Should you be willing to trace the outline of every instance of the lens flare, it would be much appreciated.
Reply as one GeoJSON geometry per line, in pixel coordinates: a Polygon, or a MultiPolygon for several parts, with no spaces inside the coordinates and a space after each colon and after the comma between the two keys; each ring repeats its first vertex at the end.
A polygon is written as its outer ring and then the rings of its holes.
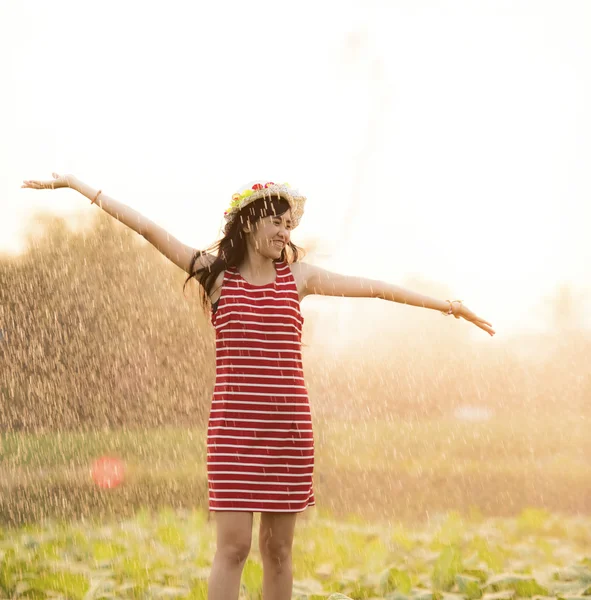
{"type": "Polygon", "coordinates": [[[91,473],[93,479],[96,485],[105,489],[111,489],[120,485],[124,481],[125,466],[122,460],[115,457],[104,456],[94,461],[92,466],[91,473]]]}

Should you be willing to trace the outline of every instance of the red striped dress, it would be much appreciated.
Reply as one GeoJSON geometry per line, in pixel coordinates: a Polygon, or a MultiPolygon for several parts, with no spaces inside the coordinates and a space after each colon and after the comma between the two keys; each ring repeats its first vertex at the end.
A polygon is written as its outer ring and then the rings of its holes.
{"type": "Polygon", "coordinates": [[[275,282],[264,286],[251,285],[242,277],[234,266],[225,271],[218,307],[211,316],[216,332],[216,380],[209,417],[207,439],[207,464],[210,511],[295,512],[300,512],[315,504],[313,487],[314,447],[310,407],[302,369],[301,340],[303,322],[296,283],[287,262],[277,262],[275,282]]]}

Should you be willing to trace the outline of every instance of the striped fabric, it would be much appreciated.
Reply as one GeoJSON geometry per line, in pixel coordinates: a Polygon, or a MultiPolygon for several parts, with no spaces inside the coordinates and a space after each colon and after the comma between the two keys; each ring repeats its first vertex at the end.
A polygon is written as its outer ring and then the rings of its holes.
{"type": "Polygon", "coordinates": [[[214,511],[299,512],[315,504],[313,489],[314,446],[310,408],[302,370],[301,339],[303,322],[296,283],[287,262],[275,263],[276,277],[274,282],[265,286],[252,285],[242,278],[235,266],[226,270],[218,307],[211,317],[216,331],[216,379],[208,425],[207,445],[209,494],[209,510],[214,511]]]}

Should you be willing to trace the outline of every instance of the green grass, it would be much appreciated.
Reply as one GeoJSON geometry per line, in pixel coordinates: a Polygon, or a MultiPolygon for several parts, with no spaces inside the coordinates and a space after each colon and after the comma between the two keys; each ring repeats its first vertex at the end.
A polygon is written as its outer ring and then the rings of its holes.
{"type": "MultiPolygon", "coordinates": [[[[422,526],[407,527],[393,522],[368,523],[358,518],[336,520],[324,510],[300,515],[293,548],[294,599],[316,600],[340,593],[354,599],[385,598],[392,600],[485,600],[544,597],[576,600],[591,594],[591,518],[563,518],[541,510],[527,509],[513,519],[464,518],[453,512],[422,526]]],[[[9,597],[45,598],[56,597],[83,600],[103,598],[207,598],[207,581],[215,548],[215,525],[202,510],[173,511],[169,509],[156,512],[142,509],[129,518],[116,521],[50,522],[19,528],[0,529],[0,594],[9,597]]],[[[261,600],[262,563],[258,545],[258,514],[254,524],[251,551],[241,579],[241,599],[261,600]]]]}

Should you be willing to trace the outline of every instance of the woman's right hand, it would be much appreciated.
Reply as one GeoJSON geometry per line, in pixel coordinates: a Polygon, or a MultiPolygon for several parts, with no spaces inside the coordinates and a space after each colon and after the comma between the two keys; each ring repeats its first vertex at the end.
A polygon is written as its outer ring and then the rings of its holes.
{"type": "Polygon", "coordinates": [[[46,181],[34,180],[25,180],[20,188],[43,189],[55,189],[67,187],[73,187],[74,180],[76,179],[74,175],[59,175],[55,172],[51,174],[55,179],[46,181]]]}

